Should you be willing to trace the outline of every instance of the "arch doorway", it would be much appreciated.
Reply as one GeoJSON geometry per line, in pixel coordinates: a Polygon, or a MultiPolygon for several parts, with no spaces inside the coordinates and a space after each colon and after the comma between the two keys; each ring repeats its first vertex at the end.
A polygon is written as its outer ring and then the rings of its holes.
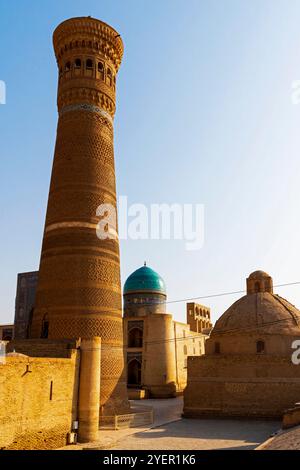
{"type": "Polygon", "coordinates": [[[143,345],[143,332],[140,328],[136,327],[131,329],[130,330],[128,334],[128,347],[133,348],[141,348],[143,345]]]}
{"type": "Polygon", "coordinates": [[[128,386],[131,387],[136,386],[134,387],[141,386],[141,362],[136,359],[132,359],[128,364],[128,379],[127,377],[128,386]]]}

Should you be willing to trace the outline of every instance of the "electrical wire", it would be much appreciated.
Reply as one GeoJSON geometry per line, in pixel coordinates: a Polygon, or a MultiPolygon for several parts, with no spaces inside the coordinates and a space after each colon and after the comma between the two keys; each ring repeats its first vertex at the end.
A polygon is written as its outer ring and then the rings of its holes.
{"type": "MultiPolygon", "coordinates": [[[[245,289],[241,290],[224,292],[213,294],[198,296],[187,298],[172,300],[160,301],[153,303],[142,303],[139,305],[144,306],[152,306],[162,304],[168,304],[186,302],[203,299],[220,297],[230,295],[235,295],[239,294],[246,293],[245,289]]],[[[300,281],[295,281],[297,282],[294,282],[279,284],[273,286],[274,288],[290,286],[295,285],[299,285],[300,281]]]]}

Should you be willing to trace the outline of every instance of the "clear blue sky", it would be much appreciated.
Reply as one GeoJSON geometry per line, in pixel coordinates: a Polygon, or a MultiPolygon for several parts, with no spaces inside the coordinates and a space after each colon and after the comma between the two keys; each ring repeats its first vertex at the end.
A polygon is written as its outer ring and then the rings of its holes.
{"type": "MultiPolygon", "coordinates": [[[[299,187],[300,165],[300,107],[291,103],[291,82],[300,78],[300,0],[266,0],[143,0],[42,0],[0,0],[0,79],[7,83],[7,104],[0,107],[0,201],[1,219],[0,322],[13,321],[17,272],[34,270],[38,267],[57,122],[56,101],[57,71],[52,46],[52,32],[61,21],[69,17],[90,15],[108,22],[121,33],[125,46],[125,53],[118,79],[118,109],[116,117],[115,146],[118,193],[129,197],[129,203],[203,203],[205,207],[205,242],[202,250],[187,252],[182,241],[124,241],[121,245],[122,281],[145,260],[165,278],[169,300],[245,288],[245,277],[254,269],[264,269],[272,275],[275,283],[300,280],[299,250],[300,238],[300,204],[299,187]]],[[[238,297],[230,296],[207,301],[215,320],[238,297]]],[[[276,289],[279,293],[300,307],[300,286],[276,289]]],[[[185,320],[185,304],[169,305],[169,310],[179,320],[185,320]]]]}

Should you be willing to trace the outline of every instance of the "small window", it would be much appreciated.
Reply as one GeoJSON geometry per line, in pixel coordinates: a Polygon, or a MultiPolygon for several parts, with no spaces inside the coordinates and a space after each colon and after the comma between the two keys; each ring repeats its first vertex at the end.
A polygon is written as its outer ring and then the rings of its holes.
{"type": "Polygon", "coordinates": [[[133,348],[142,348],[143,346],[143,331],[139,328],[135,327],[137,328],[132,328],[128,333],[128,347],[133,348]]]}
{"type": "Polygon", "coordinates": [[[265,352],[265,345],[264,341],[259,340],[259,341],[256,342],[256,351],[259,355],[260,354],[265,352]]]}
{"type": "Polygon", "coordinates": [[[260,284],[261,283],[257,282],[255,284],[255,292],[258,293],[259,293],[261,289],[260,288],[260,284]]]}
{"type": "Polygon", "coordinates": [[[108,76],[111,76],[112,74],[111,70],[108,68],[107,73],[108,76]]]}
{"type": "Polygon", "coordinates": [[[75,60],[75,69],[80,69],[81,67],[81,58],[80,60],[79,58],[75,60]]]}
{"type": "Polygon", "coordinates": [[[98,70],[99,72],[103,72],[104,68],[104,66],[102,62],[98,62],[98,70]]]}
{"type": "Polygon", "coordinates": [[[220,343],[218,342],[216,342],[214,346],[214,350],[215,354],[220,354],[220,343]]]}
{"type": "Polygon", "coordinates": [[[93,61],[91,59],[87,59],[86,62],[86,69],[91,70],[93,69],[93,61]]]}
{"type": "Polygon", "coordinates": [[[187,355],[187,347],[185,344],[183,348],[184,355],[187,355]]]}
{"type": "Polygon", "coordinates": [[[69,62],[68,61],[65,65],[65,71],[67,72],[71,70],[71,63],[69,62]]]}

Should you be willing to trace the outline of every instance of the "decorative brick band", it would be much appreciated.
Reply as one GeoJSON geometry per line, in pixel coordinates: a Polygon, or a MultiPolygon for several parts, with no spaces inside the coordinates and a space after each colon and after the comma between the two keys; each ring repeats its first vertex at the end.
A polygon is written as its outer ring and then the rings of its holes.
{"type": "Polygon", "coordinates": [[[77,110],[91,112],[99,114],[106,119],[113,125],[113,119],[110,114],[103,109],[94,105],[86,104],[87,103],[83,103],[79,104],[74,104],[63,107],[59,112],[59,116],[61,116],[66,113],[68,112],[75,111],[79,111],[77,110]]]}
{"type": "MultiPolygon", "coordinates": [[[[55,223],[48,225],[45,229],[45,233],[47,233],[51,231],[60,229],[77,228],[84,228],[93,229],[97,232],[99,224],[79,221],[69,221],[67,222],[61,222],[55,223]]],[[[107,236],[103,236],[103,240],[112,239],[118,239],[118,234],[114,227],[108,226],[107,233],[106,231],[107,236]]]]}

